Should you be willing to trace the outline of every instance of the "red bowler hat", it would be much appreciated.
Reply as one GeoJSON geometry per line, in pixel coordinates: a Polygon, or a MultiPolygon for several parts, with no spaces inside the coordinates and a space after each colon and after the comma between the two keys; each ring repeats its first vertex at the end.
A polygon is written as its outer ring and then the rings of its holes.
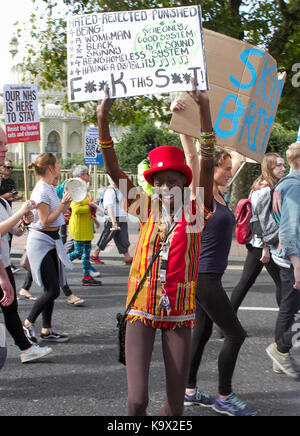
{"type": "Polygon", "coordinates": [[[144,177],[150,185],[154,186],[153,179],[153,175],[159,172],[166,171],[177,171],[183,173],[187,179],[186,186],[189,186],[191,184],[193,176],[192,172],[188,165],[185,164],[185,157],[183,151],[178,148],[174,146],[162,146],[156,148],[150,152],[148,157],[150,162],[150,169],[144,172],[144,177]]]}

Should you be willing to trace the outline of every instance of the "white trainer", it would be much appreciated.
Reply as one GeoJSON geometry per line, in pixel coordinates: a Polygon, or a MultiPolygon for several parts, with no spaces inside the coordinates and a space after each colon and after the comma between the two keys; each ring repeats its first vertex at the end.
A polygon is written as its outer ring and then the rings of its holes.
{"type": "Polygon", "coordinates": [[[94,278],[96,277],[100,277],[101,275],[101,273],[97,271],[93,272],[95,271],[90,270],[89,272],[90,276],[94,278]]]}
{"type": "Polygon", "coordinates": [[[269,356],[275,364],[276,371],[278,374],[278,370],[280,370],[288,376],[292,378],[298,378],[299,374],[296,370],[294,366],[293,362],[289,353],[284,354],[279,352],[275,343],[273,343],[267,347],[266,351],[269,356]]]}
{"type": "Polygon", "coordinates": [[[52,352],[52,348],[48,347],[41,347],[37,344],[33,344],[30,348],[20,353],[21,363],[25,363],[33,361],[41,358],[51,353],[52,352]]]}

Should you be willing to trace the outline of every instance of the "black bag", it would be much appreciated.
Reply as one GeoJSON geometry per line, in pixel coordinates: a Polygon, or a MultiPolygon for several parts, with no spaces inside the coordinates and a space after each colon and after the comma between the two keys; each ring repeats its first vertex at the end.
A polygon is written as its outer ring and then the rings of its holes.
{"type": "Polygon", "coordinates": [[[126,317],[120,313],[118,313],[116,317],[117,319],[117,326],[119,330],[118,334],[119,352],[119,359],[118,357],[119,362],[125,365],[126,365],[125,354],[125,345],[126,325],[126,317]]]}
{"type": "Polygon", "coordinates": [[[163,242],[158,250],[153,257],[133,296],[126,309],[124,314],[118,313],[116,316],[117,322],[118,334],[119,356],[118,361],[126,366],[125,349],[125,344],[127,316],[134,301],[141,289],[145,281],[147,276],[151,269],[155,261],[158,257],[164,245],[176,224],[175,220],[171,226],[163,242]]]}

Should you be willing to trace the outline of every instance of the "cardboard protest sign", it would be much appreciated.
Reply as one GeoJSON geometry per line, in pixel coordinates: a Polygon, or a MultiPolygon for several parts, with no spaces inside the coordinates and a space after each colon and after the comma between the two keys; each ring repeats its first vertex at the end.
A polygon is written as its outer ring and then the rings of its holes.
{"type": "Polygon", "coordinates": [[[99,132],[97,127],[88,127],[85,135],[84,150],[84,164],[87,165],[104,165],[103,157],[102,156],[100,147],[98,146],[98,142],[99,132]]]}
{"type": "MultiPolygon", "coordinates": [[[[217,136],[217,144],[222,147],[232,149],[257,162],[261,162],[266,149],[285,81],[285,72],[282,76],[278,74],[276,61],[265,51],[239,40],[204,29],[204,37],[210,92],[209,90],[211,110],[214,126],[217,136]]],[[[183,133],[198,138],[200,134],[200,125],[199,110],[193,99],[188,94],[184,94],[183,98],[187,105],[187,109],[173,115],[170,128],[179,133],[183,133]]]]}
{"type": "Polygon", "coordinates": [[[6,132],[8,143],[16,143],[40,140],[40,122],[38,108],[38,92],[37,85],[29,84],[21,84],[17,85],[4,85],[3,90],[4,110],[5,116],[6,132]]]}
{"type": "Polygon", "coordinates": [[[112,98],[135,96],[147,94],[177,92],[191,89],[190,78],[195,78],[203,91],[207,89],[206,63],[203,47],[202,22],[200,6],[185,7],[104,13],[68,16],[68,86],[70,102],[79,102],[102,99],[104,95],[103,91],[105,84],[109,85],[112,98]]]}

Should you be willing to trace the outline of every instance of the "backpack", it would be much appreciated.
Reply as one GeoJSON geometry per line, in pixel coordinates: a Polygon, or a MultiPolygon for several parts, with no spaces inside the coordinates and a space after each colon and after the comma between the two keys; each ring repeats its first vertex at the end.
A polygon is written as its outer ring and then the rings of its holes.
{"type": "Polygon", "coordinates": [[[257,204],[250,223],[251,229],[253,234],[255,234],[262,239],[263,242],[267,245],[277,246],[279,242],[279,223],[276,219],[274,215],[273,206],[273,197],[275,189],[286,179],[293,179],[300,180],[296,176],[288,175],[283,178],[271,189],[269,199],[265,204],[257,204]],[[259,217],[261,212],[263,216],[267,216],[267,221],[263,223],[262,227],[259,217]]]}
{"type": "Polygon", "coordinates": [[[252,217],[252,211],[251,202],[249,198],[239,200],[236,207],[234,215],[235,215],[236,221],[235,232],[236,238],[238,243],[242,244],[246,244],[248,242],[252,239],[252,233],[250,225],[250,221],[252,217]]]}
{"type": "Polygon", "coordinates": [[[270,191],[269,200],[264,204],[257,204],[254,212],[250,222],[250,226],[253,234],[256,234],[266,245],[270,245],[277,246],[279,242],[279,223],[275,219],[273,211],[273,201],[274,187],[270,191]],[[260,213],[265,219],[262,226],[260,219],[260,213]]]}
{"type": "Polygon", "coordinates": [[[104,209],[103,203],[104,199],[104,195],[107,189],[113,189],[115,194],[115,198],[117,207],[119,208],[119,201],[116,189],[108,186],[108,187],[103,188],[100,193],[98,200],[100,208],[100,210],[103,215],[103,216],[107,216],[108,214],[106,210],[107,209],[104,209]]]}

